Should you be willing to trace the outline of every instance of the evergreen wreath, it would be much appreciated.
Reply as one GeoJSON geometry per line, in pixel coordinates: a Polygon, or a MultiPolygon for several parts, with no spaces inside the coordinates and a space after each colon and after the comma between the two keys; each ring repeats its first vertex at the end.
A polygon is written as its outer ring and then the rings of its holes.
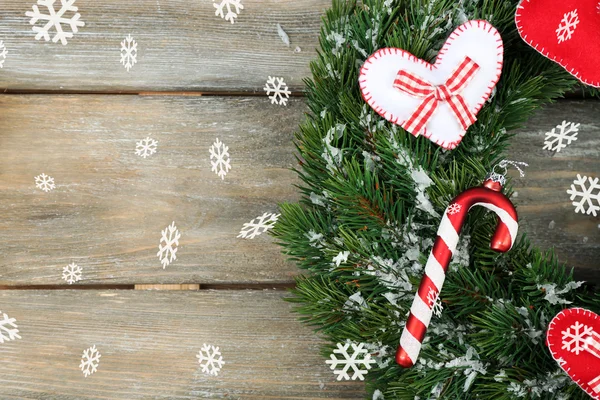
{"type": "Polygon", "coordinates": [[[419,360],[413,368],[403,369],[394,362],[394,355],[443,210],[456,195],[479,184],[502,158],[511,138],[510,131],[521,126],[536,109],[576,88],[579,83],[567,72],[522,42],[513,23],[518,0],[433,1],[421,0],[334,0],[323,21],[318,58],[311,64],[312,80],[306,80],[306,96],[310,111],[296,136],[302,197],[298,204],[282,204],[282,214],[273,232],[286,254],[308,273],[298,279],[291,299],[304,322],[313,326],[332,343],[322,349],[327,358],[338,343],[363,343],[377,362],[366,376],[367,389],[374,399],[584,399],[589,397],[562,371],[545,346],[545,332],[551,318],[566,307],[583,307],[600,313],[600,297],[588,285],[574,281],[572,271],[559,263],[553,254],[534,248],[523,234],[509,253],[496,253],[489,248],[497,217],[481,208],[470,212],[440,296],[444,312],[431,322],[419,360]],[[496,90],[456,149],[448,151],[381,118],[362,99],[358,83],[359,70],[367,57],[382,47],[402,48],[431,63],[444,42],[456,26],[473,19],[485,19],[498,29],[504,42],[504,68],[496,90]]]}

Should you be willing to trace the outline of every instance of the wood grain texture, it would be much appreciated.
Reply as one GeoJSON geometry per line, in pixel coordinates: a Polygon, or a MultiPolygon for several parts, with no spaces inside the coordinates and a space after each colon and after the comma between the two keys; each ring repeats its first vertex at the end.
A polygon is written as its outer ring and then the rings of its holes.
{"type": "Polygon", "coordinates": [[[559,102],[544,109],[531,118],[523,129],[517,131],[509,152],[509,159],[528,162],[525,178],[515,178],[513,183],[518,196],[512,200],[517,204],[521,220],[520,227],[534,243],[544,249],[554,248],[559,260],[575,267],[576,278],[600,282],[600,217],[575,213],[567,191],[578,174],[600,178],[600,102],[593,100],[569,100],[559,102]],[[563,120],[580,124],[577,140],[557,153],[543,149],[545,134],[557,125],[561,124],[563,120]]]}
{"type": "MultiPolygon", "coordinates": [[[[74,261],[84,269],[82,284],[268,284],[289,284],[298,269],[286,262],[267,234],[248,241],[236,238],[242,224],[265,212],[276,212],[278,202],[297,200],[296,175],[288,169],[295,165],[292,133],[302,120],[305,107],[301,99],[291,101],[288,107],[271,106],[266,98],[184,97],[7,95],[0,97],[0,192],[0,285],[62,285],[61,268],[74,261]],[[182,234],[176,261],[164,270],[156,256],[161,231],[174,220],[182,234]],[[217,136],[230,147],[233,168],[223,181],[210,171],[208,149],[217,136]],[[135,142],[149,135],[159,141],[158,153],[144,160],[134,154],[135,142]],[[43,172],[55,178],[58,188],[47,194],[35,188],[33,177],[43,172]]],[[[600,281],[596,260],[600,257],[599,218],[575,213],[566,191],[578,173],[599,176],[600,104],[594,101],[564,101],[539,112],[514,138],[508,158],[529,162],[526,178],[514,180],[523,232],[545,250],[555,246],[559,259],[575,267],[579,278],[600,281]],[[579,139],[557,154],[543,150],[544,133],[565,119],[581,122],[579,139]]]]}
{"type": "Polygon", "coordinates": [[[14,90],[109,91],[234,91],[261,91],[269,75],[283,77],[293,91],[302,90],[302,79],[309,75],[309,62],[315,57],[321,16],[331,2],[324,0],[242,0],[243,6],[236,23],[232,24],[215,15],[215,9],[211,0],[161,0],[109,1],[77,0],[76,5],[85,24],[64,47],[59,43],[36,41],[26,12],[31,10],[35,0],[0,0],[0,36],[9,52],[4,68],[0,70],[0,88],[14,90]],[[120,63],[120,44],[129,33],[138,42],[138,63],[128,72],[120,63]],[[291,46],[287,47],[277,35],[276,23],[281,25],[290,37],[291,46]]]}
{"type": "Polygon", "coordinates": [[[284,293],[263,291],[143,292],[137,291],[0,291],[1,310],[16,319],[22,339],[0,344],[0,398],[55,399],[174,399],[222,398],[239,399],[315,399],[319,398],[354,399],[364,398],[363,385],[358,382],[337,382],[319,352],[322,342],[290,312],[292,307],[283,301],[284,293]],[[218,377],[202,374],[196,357],[203,343],[219,346],[225,364],[218,377]],[[94,345],[101,354],[99,370],[85,379],[79,367],[82,351],[94,345]]]}
{"type": "Polygon", "coordinates": [[[63,284],[62,268],[73,261],[83,268],[83,280],[77,284],[106,284],[290,282],[297,269],[286,261],[267,233],[250,240],[236,237],[244,224],[265,212],[276,212],[280,202],[297,200],[296,175],[290,168],[295,165],[292,141],[293,132],[303,117],[304,103],[295,99],[286,107],[272,106],[266,98],[98,96],[5,95],[0,97],[0,241],[0,284],[63,284]],[[174,221],[181,234],[176,260],[164,270],[157,255],[161,231],[174,221]],[[209,149],[217,137],[228,146],[232,168],[223,181],[211,170],[209,149]],[[159,140],[157,153],[145,159],[135,155],[136,142],[147,136],[159,140]],[[55,179],[56,189],[46,193],[35,187],[34,177],[44,172],[55,179]]]}

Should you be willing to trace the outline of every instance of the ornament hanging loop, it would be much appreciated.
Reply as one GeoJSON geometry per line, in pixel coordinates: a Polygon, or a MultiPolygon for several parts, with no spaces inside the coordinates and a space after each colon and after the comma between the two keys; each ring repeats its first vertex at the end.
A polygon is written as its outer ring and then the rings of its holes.
{"type": "Polygon", "coordinates": [[[505,186],[508,167],[512,166],[519,171],[520,177],[524,177],[525,175],[524,170],[520,167],[526,167],[529,165],[527,163],[523,162],[508,160],[502,160],[492,168],[492,172],[487,176],[486,180],[491,180],[495,182],[498,182],[501,187],[505,186]],[[500,168],[500,172],[496,171],[500,168]]]}

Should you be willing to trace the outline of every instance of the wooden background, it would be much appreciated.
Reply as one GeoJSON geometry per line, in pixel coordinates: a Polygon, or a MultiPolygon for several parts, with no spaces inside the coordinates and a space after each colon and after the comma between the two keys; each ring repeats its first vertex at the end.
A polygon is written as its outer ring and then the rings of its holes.
{"type": "MultiPolygon", "coordinates": [[[[262,90],[268,76],[283,76],[293,93],[300,96],[309,61],[315,57],[321,15],[330,3],[320,0],[243,0],[244,8],[233,25],[215,16],[211,0],[137,0],[132,2],[76,0],[85,26],[65,45],[36,41],[26,14],[34,0],[0,0],[0,36],[9,50],[0,81],[0,179],[0,310],[17,319],[22,339],[0,344],[0,398],[106,399],[173,398],[311,399],[320,398],[356,399],[365,397],[361,383],[338,383],[318,352],[323,342],[308,328],[300,324],[283,299],[298,270],[284,259],[267,234],[248,241],[235,238],[242,225],[264,212],[276,212],[278,202],[296,200],[292,135],[307,109],[301,96],[291,98],[287,107],[272,105],[262,90]],[[176,261],[164,270],[156,256],[161,231],[174,220],[182,234],[176,261]],[[218,377],[202,375],[195,356],[204,342],[220,346],[226,364],[218,377]],[[210,171],[208,148],[217,137],[229,146],[233,168],[223,181],[210,171]],[[138,63],[128,73],[119,62],[120,42],[130,33],[138,43],[138,63]],[[83,350],[95,344],[102,354],[98,372],[85,379],[78,367],[83,350]],[[158,140],[158,152],[146,160],[134,155],[135,143],[148,136],[158,140]],[[61,278],[62,268],[73,261],[83,268],[83,280],[69,287],[61,278]],[[43,172],[55,178],[57,188],[47,194],[35,188],[34,177],[43,172]],[[277,34],[277,22],[288,32],[292,46],[286,47],[277,34]]],[[[564,100],[541,111],[515,136],[509,158],[530,163],[526,178],[514,180],[522,226],[535,243],[543,248],[555,247],[559,259],[574,266],[578,278],[600,282],[596,261],[600,256],[600,219],[575,213],[566,192],[576,175],[600,176],[600,103],[590,100],[564,100]],[[556,154],[542,149],[545,132],[564,120],[581,123],[578,141],[556,154]]]]}

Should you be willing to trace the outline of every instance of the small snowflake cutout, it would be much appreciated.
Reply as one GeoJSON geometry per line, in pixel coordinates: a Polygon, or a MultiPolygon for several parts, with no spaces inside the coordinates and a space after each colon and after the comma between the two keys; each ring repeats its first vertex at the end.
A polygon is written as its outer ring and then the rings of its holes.
{"type": "Polygon", "coordinates": [[[143,139],[136,143],[136,147],[135,154],[143,158],[146,158],[156,153],[157,149],[158,141],[155,140],[149,137],[143,139]]]}
{"type": "Polygon", "coordinates": [[[457,203],[454,203],[450,205],[449,204],[447,212],[449,215],[453,215],[458,213],[461,211],[462,207],[461,205],[457,203]]]}
{"type": "Polygon", "coordinates": [[[8,52],[3,41],[0,40],[0,68],[3,68],[4,64],[5,61],[8,54],[8,52]]]}
{"type": "Polygon", "coordinates": [[[363,380],[368,371],[376,361],[375,361],[364,347],[364,342],[357,345],[353,343],[337,343],[337,347],[330,356],[330,360],[326,360],[326,364],[330,364],[330,368],[337,376],[337,380],[357,380],[355,379],[363,380]],[[351,346],[352,348],[352,352],[350,355],[348,351],[351,346]],[[348,373],[351,369],[353,373],[351,377],[348,373]],[[339,354],[342,358],[337,358],[339,354]],[[340,369],[337,367],[339,366],[343,367],[340,369]]]}
{"type": "Polygon", "coordinates": [[[26,12],[26,16],[31,17],[30,24],[33,25],[32,29],[36,34],[35,39],[39,41],[42,37],[46,41],[50,41],[50,30],[54,27],[56,32],[52,40],[55,43],[60,40],[63,45],[67,45],[67,39],[73,38],[73,34],[78,32],[78,28],[85,26],[84,22],[80,20],[80,15],[77,7],[73,5],[76,0],[60,0],[60,8],[57,12],[54,7],[56,0],[37,0],[37,5],[32,6],[33,11],[26,12]],[[39,27],[34,25],[39,21],[45,21],[43,26],[39,27]],[[46,14],[40,12],[38,5],[44,7],[46,14]],[[64,29],[62,25],[68,25],[70,28],[70,32],[64,29]],[[66,18],[65,15],[72,15],[70,18],[66,18]]]}
{"type": "Polygon", "coordinates": [[[101,356],[95,345],[83,351],[80,365],[79,367],[82,371],[85,377],[87,377],[92,374],[96,372],[99,365],[99,361],[101,356]]]}
{"type": "Polygon", "coordinates": [[[438,293],[434,290],[430,288],[428,293],[427,296],[427,301],[434,315],[436,315],[438,318],[441,317],[443,311],[443,307],[438,293]]]}
{"type": "Polygon", "coordinates": [[[196,356],[201,367],[203,373],[211,375],[217,376],[220,371],[225,363],[223,360],[219,347],[216,347],[211,345],[203,344],[202,348],[196,356]]]}
{"type": "Polygon", "coordinates": [[[121,42],[121,53],[120,51],[121,59],[121,63],[125,68],[129,72],[137,62],[137,43],[130,34],[121,42]]]}
{"type": "Polygon", "coordinates": [[[62,278],[69,284],[72,284],[82,279],[82,269],[77,264],[73,263],[71,263],[63,268],[62,278]]]}
{"type": "Polygon", "coordinates": [[[0,343],[4,343],[6,341],[10,341],[18,339],[21,339],[18,328],[15,318],[10,318],[7,314],[0,311],[0,315],[3,317],[0,320],[0,343]]]}
{"type": "Polygon", "coordinates": [[[176,226],[174,221],[168,227],[161,231],[161,239],[159,245],[159,250],[157,256],[161,261],[163,269],[175,260],[180,238],[181,235],[176,226]]]}
{"type": "Polygon", "coordinates": [[[573,141],[577,141],[577,136],[579,129],[580,124],[578,123],[576,124],[572,122],[563,121],[560,125],[558,125],[549,132],[545,133],[546,137],[545,138],[544,145],[543,149],[559,152],[573,141]]]}
{"type": "Polygon", "coordinates": [[[232,25],[235,23],[239,13],[245,7],[241,4],[241,0],[222,0],[218,3],[214,2],[213,5],[216,8],[215,15],[225,19],[226,21],[230,21],[232,25]],[[226,13],[224,12],[226,7],[226,13]]]}
{"type": "Polygon", "coordinates": [[[254,219],[248,223],[244,223],[242,229],[237,237],[247,239],[253,239],[257,236],[260,235],[270,229],[273,228],[278,219],[280,214],[269,213],[265,212],[264,214],[254,219]]]}
{"type": "Polygon", "coordinates": [[[579,355],[580,352],[585,350],[587,338],[593,333],[593,328],[576,321],[576,323],[572,325],[566,330],[561,332],[562,334],[562,349],[570,352],[579,355]]]}
{"type": "Polygon", "coordinates": [[[288,89],[287,85],[282,78],[269,76],[264,88],[268,97],[271,101],[271,104],[275,104],[282,105],[286,106],[288,98],[291,93],[288,89]]]}
{"type": "Polygon", "coordinates": [[[597,212],[600,211],[600,189],[599,178],[595,178],[584,176],[578,174],[571,187],[567,192],[570,196],[570,200],[572,200],[572,205],[575,206],[575,212],[590,215],[597,216],[597,212]]]}
{"type": "Polygon", "coordinates": [[[51,177],[43,173],[35,177],[35,181],[36,187],[44,191],[45,192],[49,192],[55,188],[54,178],[51,177]]]}
{"type": "Polygon", "coordinates": [[[557,40],[559,44],[570,39],[575,31],[579,21],[577,9],[571,11],[564,14],[562,19],[556,31],[557,36],[557,40]]]}
{"type": "Polygon", "coordinates": [[[230,157],[228,152],[229,148],[217,138],[213,145],[209,148],[211,167],[212,165],[211,171],[215,172],[219,177],[223,180],[231,168],[230,161],[230,157]]]}

